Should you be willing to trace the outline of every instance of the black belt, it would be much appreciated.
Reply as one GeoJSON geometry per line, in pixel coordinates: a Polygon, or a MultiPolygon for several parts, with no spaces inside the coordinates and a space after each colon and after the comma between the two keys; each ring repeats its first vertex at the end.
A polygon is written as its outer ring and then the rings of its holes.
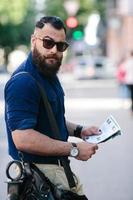
{"type": "Polygon", "coordinates": [[[62,162],[58,159],[59,160],[49,161],[45,162],[47,161],[39,163],[33,162],[36,164],[42,164],[46,165],[44,164],[54,165],[63,166],[62,162]]]}

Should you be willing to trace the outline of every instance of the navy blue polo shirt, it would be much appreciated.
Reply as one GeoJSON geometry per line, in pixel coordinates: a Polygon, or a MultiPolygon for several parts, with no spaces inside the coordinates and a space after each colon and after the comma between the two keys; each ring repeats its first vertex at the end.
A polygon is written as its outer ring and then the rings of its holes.
{"type": "MultiPolygon", "coordinates": [[[[49,102],[50,103],[59,129],[61,134],[62,140],[65,141],[68,139],[68,134],[65,121],[64,93],[57,76],[56,76],[51,79],[47,79],[39,72],[37,68],[32,62],[32,54],[30,53],[26,61],[23,62],[14,73],[10,80],[7,83],[5,87],[5,118],[7,130],[8,139],[9,153],[13,159],[19,160],[18,152],[13,142],[12,137],[12,131],[16,130],[33,129],[38,131],[51,137],[53,136],[51,128],[45,108],[43,104],[42,97],[35,79],[42,85],[47,95],[49,102]],[[21,72],[26,72],[31,73],[32,77],[26,74],[21,72]]],[[[40,156],[23,152],[25,161],[29,161],[39,163],[48,163],[49,159],[52,162],[56,157],[48,157],[40,156]]]]}

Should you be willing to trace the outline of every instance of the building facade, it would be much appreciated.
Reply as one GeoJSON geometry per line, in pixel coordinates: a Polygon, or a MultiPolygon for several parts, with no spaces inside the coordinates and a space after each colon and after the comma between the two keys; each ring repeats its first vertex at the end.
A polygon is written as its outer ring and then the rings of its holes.
{"type": "Polygon", "coordinates": [[[131,0],[107,0],[107,44],[107,55],[117,63],[122,57],[127,55],[127,53],[131,50],[133,50],[133,1],[131,0]]]}

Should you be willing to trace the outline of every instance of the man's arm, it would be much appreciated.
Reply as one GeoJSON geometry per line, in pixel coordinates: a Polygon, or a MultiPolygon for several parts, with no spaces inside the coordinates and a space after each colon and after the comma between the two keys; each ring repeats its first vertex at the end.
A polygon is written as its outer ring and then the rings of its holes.
{"type": "Polygon", "coordinates": [[[78,125],[71,122],[67,121],[66,123],[68,132],[69,134],[69,136],[74,136],[74,130],[75,130],[77,126],[78,125]]]}
{"type": "MultiPolygon", "coordinates": [[[[53,139],[36,131],[32,129],[27,129],[25,130],[16,130],[12,132],[12,135],[14,143],[17,149],[21,151],[30,153],[43,156],[69,156],[71,151],[72,145],[70,142],[66,142],[53,139]]],[[[76,159],[85,161],[89,159],[94,154],[95,154],[98,147],[96,144],[92,144],[87,142],[80,142],[76,144],[79,150],[79,154],[76,158],[76,159]]]]}
{"type": "Polygon", "coordinates": [[[64,155],[68,156],[70,152],[71,147],[71,143],[70,142],[66,142],[53,139],[35,130],[31,129],[27,129],[25,130],[16,130],[12,132],[12,134],[13,140],[15,145],[18,150],[34,154],[47,156],[54,155],[52,156],[64,155]]]}

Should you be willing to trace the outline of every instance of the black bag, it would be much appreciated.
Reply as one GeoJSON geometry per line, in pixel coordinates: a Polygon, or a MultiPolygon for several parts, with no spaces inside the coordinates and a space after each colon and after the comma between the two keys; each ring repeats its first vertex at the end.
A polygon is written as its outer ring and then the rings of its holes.
{"type": "Polygon", "coordinates": [[[22,163],[18,161],[11,161],[8,165],[6,171],[7,177],[12,180],[8,182],[8,199],[11,200],[87,200],[86,196],[82,195],[81,196],[74,193],[70,191],[64,190],[53,184],[34,164],[28,163],[22,163]],[[17,175],[17,177],[13,179],[11,175],[10,174],[10,170],[11,166],[15,163],[16,164],[19,170],[19,175],[17,175]]]}
{"type": "Polygon", "coordinates": [[[18,161],[11,161],[8,165],[6,171],[7,177],[12,180],[8,182],[8,199],[13,200],[55,200],[55,199],[52,194],[51,188],[50,187],[50,183],[52,186],[52,184],[49,180],[34,164],[28,163],[22,163],[18,161]],[[16,167],[19,171],[19,176],[18,174],[16,178],[12,178],[11,174],[10,176],[10,169],[14,163],[18,167],[16,167]]]}

